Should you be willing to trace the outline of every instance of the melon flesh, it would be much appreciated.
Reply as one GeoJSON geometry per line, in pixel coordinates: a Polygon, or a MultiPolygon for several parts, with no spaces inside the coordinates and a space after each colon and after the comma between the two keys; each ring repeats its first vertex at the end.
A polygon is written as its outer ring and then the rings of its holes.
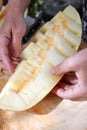
{"type": "Polygon", "coordinates": [[[52,67],[55,66],[60,63],[67,58],[75,54],[77,51],[79,47],[81,41],[82,29],[81,20],[79,15],[77,11],[72,6],[68,6],[63,12],[60,11],[52,20],[48,22],[42,27],[41,27],[33,38],[31,43],[22,51],[21,56],[22,61],[20,62],[15,71],[13,75],[11,76],[6,84],[0,94],[0,109],[6,110],[21,111],[25,110],[32,107],[33,106],[43,99],[54,87],[59,81],[62,77],[64,75],[59,76],[55,76],[50,73],[52,67]]]}

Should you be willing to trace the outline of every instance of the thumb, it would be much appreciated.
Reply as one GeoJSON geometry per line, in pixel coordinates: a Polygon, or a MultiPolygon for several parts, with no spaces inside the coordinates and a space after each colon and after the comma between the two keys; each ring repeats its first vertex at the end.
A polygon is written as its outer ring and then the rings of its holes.
{"type": "Polygon", "coordinates": [[[68,58],[61,63],[52,68],[51,73],[55,75],[59,75],[64,74],[70,72],[75,71],[75,65],[73,63],[73,57],[69,57],[71,58],[68,58]]]}

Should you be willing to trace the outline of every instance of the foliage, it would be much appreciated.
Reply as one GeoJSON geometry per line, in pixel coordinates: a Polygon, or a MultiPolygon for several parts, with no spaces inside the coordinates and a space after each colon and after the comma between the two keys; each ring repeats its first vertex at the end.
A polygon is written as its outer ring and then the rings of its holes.
{"type": "Polygon", "coordinates": [[[31,0],[31,2],[28,9],[28,15],[32,16],[33,17],[37,17],[39,15],[40,11],[40,10],[42,6],[45,1],[46,0],[31,0]]]}

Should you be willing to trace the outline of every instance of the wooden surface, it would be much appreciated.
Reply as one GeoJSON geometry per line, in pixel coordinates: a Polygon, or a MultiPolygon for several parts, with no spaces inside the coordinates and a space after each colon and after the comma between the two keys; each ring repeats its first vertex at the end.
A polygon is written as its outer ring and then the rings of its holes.
{"type": "MultiPolygon", "coordinates": [[[[20,112],[16,112],[6,111],[0,110],[0,130],[87,130],[87,101],[77,101],[63,100],[51,93],[47,96],[47,97],[38,104],[31,109],[30,109],[26,111],[20,112]]],[[[7,81],[9,76],[8,76],[7,72],[2,72],[0,75],[0,88],[1,90],[5,83],[7,81]]],[[[83,44],[82,44],[81,48],[87,47],[87,45],[83,44]]]]}
{"type": "MultiPolygon", "coordinates": [[[[4,9],[0,11],[0,27],[1,27],[5,17],[7,11],[7,7],[6,5],[4,9]]],[[[0,0],[0,1],[1,1],[2,0],[0,0]]]]}

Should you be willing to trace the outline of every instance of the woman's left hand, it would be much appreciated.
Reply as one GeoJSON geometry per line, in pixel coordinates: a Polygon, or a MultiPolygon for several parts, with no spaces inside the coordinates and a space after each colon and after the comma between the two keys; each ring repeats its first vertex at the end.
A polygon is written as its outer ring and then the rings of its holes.
{"type": "Polygon", "coordinates": [[[56,76],[64,74],[64,77],[62,79],[53,90],[54,93],[60,97],[67,99],[72,99],[83,98],[87,96],[87,49],[84,49],[78,52],[78,53],[62,62],[62,63],[57,65],[57,66],[52,69],[52,74],[56,75],[56,76]]]}

